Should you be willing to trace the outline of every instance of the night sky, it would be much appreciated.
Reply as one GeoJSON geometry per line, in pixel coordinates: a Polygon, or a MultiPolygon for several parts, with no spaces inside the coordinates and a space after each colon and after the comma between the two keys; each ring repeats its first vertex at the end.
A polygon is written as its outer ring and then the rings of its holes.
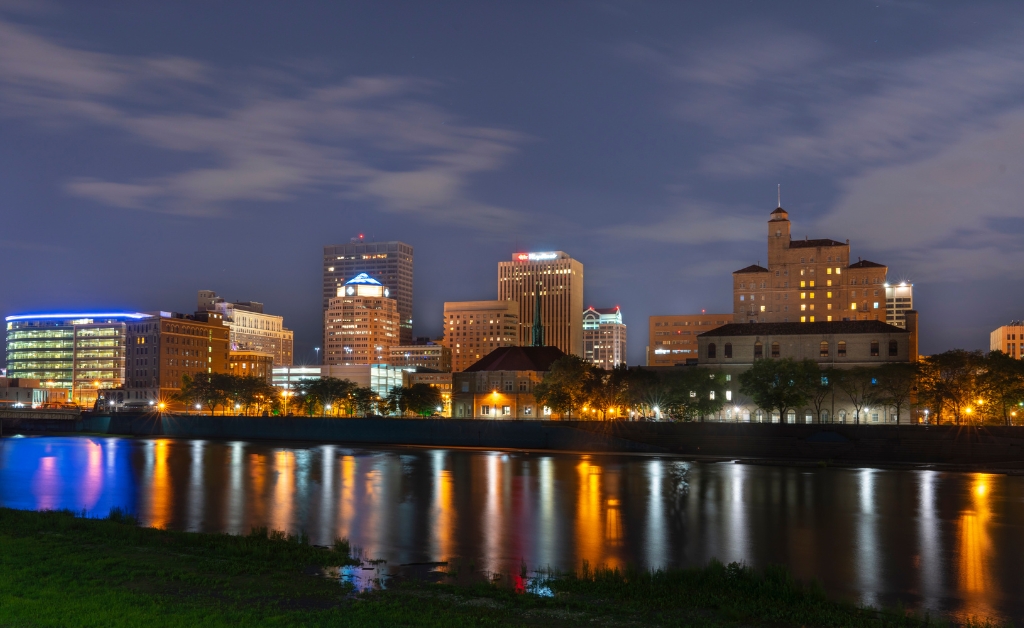
{"type": "Polygon", "coordinates": [[[312,362],[320,340],[322,245],[346,242],[353,236],[405,241],[415,247],[415,335],[440,336],[443,301],[497,298],[497,264],[517,250],[564,250],[585,264],[585,305],[622,306],[629,333],[629,362],[643,363],[648,315],[730,311],[732,271],[766,259],[767,222],[779,184],[795,237],[851,239],[851,255],[890,265],[890,280],[913,280],[925,355],[951,348],[987,349],[989,331],[1024,312],[1024,4],[1007,3],[867,2],[367,2],[0,2],[0,314],[105,308],[193,312],[198,289],[211,289],[230,300],[260,300],[296,332],[296,362],[312,362]]]}

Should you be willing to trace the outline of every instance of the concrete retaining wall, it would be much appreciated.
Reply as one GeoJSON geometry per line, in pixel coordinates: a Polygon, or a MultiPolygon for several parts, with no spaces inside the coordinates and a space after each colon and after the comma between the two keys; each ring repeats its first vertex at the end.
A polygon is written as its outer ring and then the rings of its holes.
{"type": "Polygon", "coordinates": [[[345,419],[290,417],[169,416],[117,414],[85,417],[75,425],[78,431],[107,434],[221,439],[328,442],[373,445],[394,445],[644,453],[667,453],[716,458],[886,463],[994,465],[1009,468],[1024,468],[1024,427],[908,426],[700,423],[501,421],[451,419],[345,419]]]}

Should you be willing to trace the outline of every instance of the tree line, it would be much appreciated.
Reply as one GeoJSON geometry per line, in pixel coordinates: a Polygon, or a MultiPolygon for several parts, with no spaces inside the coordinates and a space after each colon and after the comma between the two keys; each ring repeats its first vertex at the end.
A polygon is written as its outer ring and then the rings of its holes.
{"type": "Polygon", "coordinates": [[[289,390],[281,391],[262,378],[255,376],[242,376],[225,373],[201,373],[194,376],[183,375],[181,389],[172,399],[188,408],[204,409],[211,413],[257,415],[265,413],[282,414],[294,413],[309,416],[335,416],[406,415],[430,416],[443,406],[443,397],[438,389],[422,383],[406,387],[394,387],[382,398],[372,388],[360,386],[350,380],[327,377],[296,381],[289,390]]]}
{"type": "MultiPolygon", "coordinates": [[[[988,353],[953,350],[911,363],[887,363],[877,366],[844,369],[823,368],[812,360],[760,359],[737,377],[738,391],[747,397],[770,418],[774,414],[784,422],[790,410],[812,408],[817,421],[835,422],[836,404],[853,409],[852,422],[863,422],[866,408],[880,408],[905,420],[914,405],[921,414],[927,409],[930,423],[983,423],[1012,425],[1024,420],[1024,363],[998,351],[988,353]]],[[[600,420],[628,416],[644,419],[656,415],[677,421],[694,421],[718,415],[729,402],[725,391],[732,388],[727,375],[716,369],[696,366],[660,373],[636,367],[603,370],[571,354],[556,361],[533,392],[537,401],[568,418],[600,420]]]]}

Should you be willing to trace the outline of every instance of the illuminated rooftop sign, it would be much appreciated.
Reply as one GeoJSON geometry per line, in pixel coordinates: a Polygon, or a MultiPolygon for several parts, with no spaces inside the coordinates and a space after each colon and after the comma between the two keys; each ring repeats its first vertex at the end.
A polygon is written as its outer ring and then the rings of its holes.
{"type": "Polygon", "coordinates": [[[152,315],[141,313],[56,313],[54,314],[40,314],[20,315],[6,316],[5,321],[33,320],[46,319],[50,320],[55,319],[114,319],[118,318],[139,319],[149,318],[152,315]]]}
{"type": "Polygon", "coordinates": [[[537,261],[557,259],[558,255],[556,252],[532,252],[530,253],[518,253],[514,255],[513,259],[519,261],[537,261]]]}

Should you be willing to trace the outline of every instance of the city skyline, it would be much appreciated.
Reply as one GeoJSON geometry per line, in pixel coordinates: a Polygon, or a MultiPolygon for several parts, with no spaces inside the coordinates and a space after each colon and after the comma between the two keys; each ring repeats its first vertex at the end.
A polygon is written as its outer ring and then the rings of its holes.
{"type": "MultiPolygon", "coordinates": [[[[322,248],[359,236],[416,247],[414,336],[440,337],[444,301],[494,300],[494,266],[516,252],[564,250],[587,267],[584,307],[618,305],[639,339],[649,316],[729,311],[728,272],[764,261],[763,217],[775,204],[778,183],[798,237],[850,239],[859,255],[888,263],[890,281],[913,281],[924,355],[955,347],[985,350],[990,330],[1021,316],[1022,253],[1014,240],[1024,230],[1015,201],[1021,192],[1017,161],[1024,98],[1013,79],[1024,66],[1016,41],[1024,23],[995,4],[938,11],[902,5],[824,7],[802,2],[774,8],[744,6],[740,21],[728,3],[714,7],[628,6],[519,7],[515,21],[499,6],[438,13],[424,7],[302,8],[270,21],[260,6],[240,15],[233,4],[203,7],[203,25],[193,24],[194,7],[87,7],[57,2],[42,11],[25,4],[0,5],[0,167],[0,203],[7,219],[0,249],[12,270],[0,299],[0,315],[63,310],[190,311],[195,289],[213,285],[227,298],[258,299],[296,331],[295,363],[313,363],[321,332],[322,248]]],[[[630,342],[627,362],[643,364],[645,345],[630,342]]]]}

